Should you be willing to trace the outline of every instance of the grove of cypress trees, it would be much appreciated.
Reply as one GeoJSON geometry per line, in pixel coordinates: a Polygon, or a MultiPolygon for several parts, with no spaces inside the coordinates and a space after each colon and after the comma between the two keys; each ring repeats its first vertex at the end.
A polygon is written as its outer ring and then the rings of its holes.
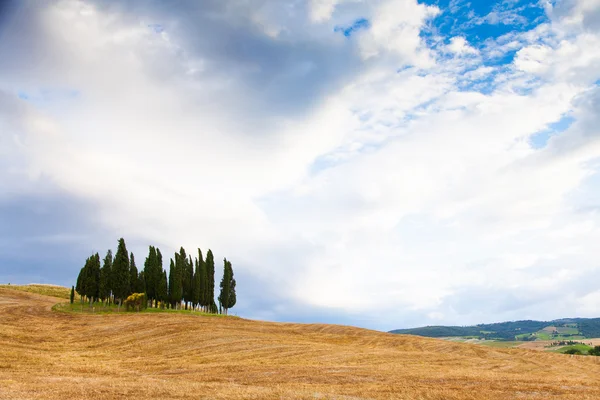
{"type": "Polygon", "coordinates": [[[208,311],[211,312],[216,309],[216,306],[214,298],[214,288],[215,284],[214,279],[215,275],[214,258],[212,251],[209,249],[207,253],[206,260],[206,275],[207,279],[206,292],[206,296],[205,300],[206,302],[206,306],[209,307],[208,311]]]}
{"type": "Polygon", "coordinates": [[[133,253],[128,252],[123,237],[118,240],[118,248],[113,258],[112,250],[108,250],[102,264],[98,253],[88,257],[77,278],[77,283],[71,288],[71,303],[74,303],[75,293],[79,293],[82,304],[87,298],[91,306],[94,301],[108,299],[109,304],[112,295],[114,302],[118,301],[119,310],[127,296],[133,293],[145,293],[151,307],[153,303],[156,308],[160,300],[162,308],[167,305],[178,310],[185,301],[185,310],[200,307],[205,311],[213,313],[221,312],[222,307],[226,315],[236,302],[235,285],[231,263],[224,258],[224,274],[220,284],[221,290],[218,297],[219,307],[215,303],[215,276],[214,255],[209,248],[205,260],[199,248],[198,257],[194,260],[191,255],[187,256],[183,246],[170,261],[169,275],[163,268],[163,258],[159,249],[151,245],[142,271],[138,271],[133,253]]]}
{"type": "Polygon", "coordinates": [[[112,286],[113,292],[116,298],[119,299],[119,311],[124,299],[129,295],[130,285],[130,269],[128,252],[123,238],[119,238],[118,246],[113,263],[112,286]]]}

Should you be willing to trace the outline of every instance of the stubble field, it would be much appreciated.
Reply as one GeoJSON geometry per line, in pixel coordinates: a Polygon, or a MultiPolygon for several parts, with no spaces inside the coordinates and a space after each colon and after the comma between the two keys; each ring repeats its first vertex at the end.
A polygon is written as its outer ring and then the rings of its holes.
{"type": "Polygon", "coordinates": [[[272,323],[232,318],[217,318],[175,314],[141,314],[95,315],[52,312],[51,307],[61,299],[0,287],[0,399],[114,399],[123,398],[152,399],[228,398],[251,399],[585,399],[600,399],[599,357],[568,356],[521,349],[499,349],[418,337],[396,335],[337,325],[272,323]]]}

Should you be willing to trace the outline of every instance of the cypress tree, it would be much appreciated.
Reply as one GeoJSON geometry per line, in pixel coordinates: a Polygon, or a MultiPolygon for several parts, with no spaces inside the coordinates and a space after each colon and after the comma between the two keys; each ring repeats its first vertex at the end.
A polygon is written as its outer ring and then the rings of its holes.
{"type": "Polygon", "coordinates": [[[213,312],[216,308],[214,297],[214,288],[215,284],[214,279],[215,275],[214,258],[212,251],[209,249],[207,253],[206,260],[206,273],[207,279],[206,296],[205,300],[206,302],[206,306],[209,307],[209,312],[213,312]]]}
{"type": "Polygon", "coordinates": [[[222,279],[220,283],[220,294],[218,298],[219,304],[226,310],[228,300],[230,279],[229,275],[229,271],[227,267],[227,261],[228,260],[224,259],[224,267],[222,279]]]}
{"type": "Polygon", "coordinates": [[[85,295],[85,277],[87,273],[86,268],[87,267],[89,263],[89,259],[87,259],[85,265],[81,269],[77,278],[76,285],[76,290],[80,297],[81,302],[83,303],[85,295]]]}
{"type": "Polygon", "coordinates": [[[166,271],[163,270],[161,276],[158,287],[157,288],[157,298],[161,303],[161,307],[164,308],[165,302],[169,301],[168,300],[168,285],[166,271]]]}
{"type": "MultiPolygon", "coordinates": [[[[163,268],[163,260],[162,255],[159,249],[157,247],[156,250],[156,263],[157,267],[156,276],[160,278],[161,279],[156,279],[158,280],[162,279],[162,275],[165,275],[165,278],[166,278],[166,273],[163,268]]],[[[167,297],[166,297],[161,301],[167,301],[167,297]]],[[[158,285],[162,285],[162,282],[158,285]]],[[[168,294],[168,289],[167,291],[167,296],[168,294]]],[[[166,279],[165,280],[167,283],[166,279]]]]}
{"type": "Polygon", "coordinates": [[[220,285],[221,290],[219,298],[219,303],[223,308],[226,316],[228,313],[228,309],[233,307],[236,302],[236,298],[235,287],[236,283],[233,277],[233,272],[231,263],[224,258],[224,270],[222,279],[220,285]]]}
{"type": "Polygon", "coordinates": [[[85,293],[89,300],[91,306],[94,300],[98,299],[99,295],[100,268],[100,258],[97,252],[89,258],[86,262],[85,287],[85,293]]]}
{"type": "Polygon", "coordinates": [[[128,296],[130,288],[129,282],[130,280],[129,258],[124,239],[120,238],[118,244],[118,248],[113,263],[112,286],[113,292],[116,298],[119,299],[119,311],[124,299],[128,296]]]}
{"type": "MultiPolygon", "coordinates": [[[[144,271],[141,271],[138,275],[136,281],[136,283],[134,292],[137,293],[146,293],[146,289],[145,276],[144,271]]],[[[147,307],[147,303],[146,301],[146,305],[147,307]]],[[[146,298],[147,300],[147,295],[146,298]]]]}
{"type": "MultiPolygon", "coordinates": [[[[200,304],[204,311],[208,313],[208,308],[209,304],[208,299],[208,280],[207,273],[206,262],[201,262],[201,264],[199,260],[200,268],[200,304]]],[[[201,252],[198,257],[202,258],[201,252]]]]}
{"type": "Polygon", "coordinates": [[[202,250],[198,249],[198,258],[195,259],[195,268],[193,288],[193,304],[195,309],[198,305],[202,306],[202,286],[204,281],[203,272],[206,269],[203,266],[204,262],[201,251],[202,250]]]}
{"type": "Polygon", "coordinates": [[[170,294],[172,303],[177,310],[181,306],[181,302],[183,298],[183,277],[184,265],[186,262],[186,258],[182,258],[179,253],[175,253],[175,260],[173,268],[173,280],[172,291],[170,294]]]}
{"type": "Polygon", "coordinates": [[[144,268],[143,272],[145,281],[146,293],[151,305],[157,298],[157,291],[161,276],[161,274],[158,270],[158,263],[156,250],[153,246],[149,246],[149,254],[144,263],[144,268]]]}
{"type": "MultiPolygon", "coordinates": [[[[187,310],[189,302],[192,302],[193,268],[191,258],[190,256],[189,260],[183,247],[181,247],[180,250],[178,260],[179,258],[179,263],[178,268],[180,268],[182,284],[182,297],[184,301],[185,305],[185,309],[187,310]]],[[[176,266],[177,264],[177,258],[176,260],[176,266]]]]}
{"type": "Polygon", "coordinates": [[[172,308],[178,309],[178,302],[180,306],[182,296],[182,289],[181,274],[180,272],[181,268],[179,258],[179,254],[175,252],[175,262],[170,258],[169,284],[169,301],[172,308]]]}
{"type": "Polygon", "coordinates": [[[138,284],[138,271],[135,262],[134,254],[130,252],[130,267],[129,274],[130,272],[129,281],[130,283],[129,287],[129,291],[128,295],[129,295],[135,292],[137,288],[138,284]]]}
{"type": "Polygon", "coordinates": [[[109,249],[103,261],[103,265],[100,271],[99,296],[103,302],[110,299],[111,289],[111,285],[112,263],[113,259],[112,255],[112,251],[109,249]]]}
{"type": "Polygon", "coordinates": [[[75,288],[73,285],[70,293],[70,304],[73,304],[74,302],[75,292],[75,288]]]}

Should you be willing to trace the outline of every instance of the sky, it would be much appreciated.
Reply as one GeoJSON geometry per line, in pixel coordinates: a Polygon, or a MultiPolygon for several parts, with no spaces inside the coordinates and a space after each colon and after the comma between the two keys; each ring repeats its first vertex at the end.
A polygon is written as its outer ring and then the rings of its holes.
{"type": "Polygon", "coordinates": [[[219,280],[224,256],[233,263],[239,302],[230,312],[247,318],[280,321],[337,323],[381,330],[429,325],[462,325],[510,320],[600,316],[600,0],[506,0],[494,2],[470,0],[373,0],[115,1],[0,1],[0,282],[72,285],[87,256],[99,251],[102,256],[123,237],[141,267],[151,244],[159,247],[167,259],[182,246],[190,253],[213,249],[219,280]]]}

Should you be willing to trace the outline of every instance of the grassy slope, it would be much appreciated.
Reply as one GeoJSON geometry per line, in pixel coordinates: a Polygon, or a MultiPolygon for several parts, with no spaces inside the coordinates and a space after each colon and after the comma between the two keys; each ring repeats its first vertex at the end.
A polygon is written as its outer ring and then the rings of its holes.
{"type": "Polygon", "coordinates": [[[0,398],[52,399],[79,398],[113,399],[118,398],[172,398],[311,399],[318,398],[341,399],[492,399],[525,398],[600,399],[599,364],[591,357],[576,357],[514,349],[498,349],[411,336],[395,335],[344,326],[313,324],[287,324],[245,320],[240,318],[202,318],[179,313],[165,314],[140,313],[95,315],[51,312],[55,299],[0,287],[0,398]]]}
{"type": "MultiPolygon", "coordinates": [[[[52,308],[53,311],[70,313],[101,314],[109,314],[121,312],[121,313],[126,312],[126,306],[121,306],[120,308],[114,304],[107,305],[100,302],[96,302],[91,305],[87,302],[81,303],[77,301],[72,304],[68,302],[62,302],[55,304],[52,308]]],[[[225,318],[237,318],[236,316],[207,313],[182,309],[180,310],[156,308],[147,308],[136,313],[161,313],[180,314],[208,317],[225,318]]]]}
{"type": "MultiPolygon", "coordinates": [[[[0,288],[10,289],[22,291],[54,297],[62,299],[70,299],[70,289],[61,286],[41,284],[30,284],[28,285],[0,285],[0,288]]],[[[77,299],[80,297],[76,295],[77,299]]]]}
{"type": "Polygon", "coordinates": [[[585,344],[574,344],[576,345],[572,345],[564,346],[552,349],[551,351],[559,353],[564,353],[569,350],[574,349],[579,351],[583,354],[587,354],[590,349],[594,348],[585,344]]]}

